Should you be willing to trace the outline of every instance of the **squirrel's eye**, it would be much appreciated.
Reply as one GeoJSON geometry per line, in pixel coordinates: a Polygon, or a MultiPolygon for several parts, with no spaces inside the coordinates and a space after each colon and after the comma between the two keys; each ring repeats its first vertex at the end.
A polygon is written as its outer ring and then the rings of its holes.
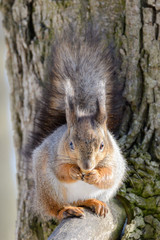
{"type": "Polygon", "coordinates": [[[72,140],[69,145],[71,150],[73,151],[74,150],[74,146],[72,140]]]}
{"type": "Polygon", "coordinates": [[[102,142],[100,145],[100,146],[99,150],[102,151],[103,151],[104,147],[104,143],[102,142]]]}

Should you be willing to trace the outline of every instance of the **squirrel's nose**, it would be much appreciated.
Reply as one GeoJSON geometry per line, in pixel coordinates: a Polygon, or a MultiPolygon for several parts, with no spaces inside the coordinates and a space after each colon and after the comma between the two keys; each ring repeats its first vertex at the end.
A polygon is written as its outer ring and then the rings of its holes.
{"type": "Polygon", "coordinates": [[[89,161],[85,161],[83,164],[83,169],[86,170],[91,170],[92,168],[92,163],[89,161]]]}

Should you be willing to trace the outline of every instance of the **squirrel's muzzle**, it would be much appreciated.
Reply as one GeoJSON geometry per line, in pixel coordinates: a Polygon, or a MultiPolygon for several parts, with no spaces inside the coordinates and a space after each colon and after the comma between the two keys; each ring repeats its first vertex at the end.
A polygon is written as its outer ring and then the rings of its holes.
{"type": "Polygon", "coordinates": [[[83,171],[91,171],[93,169],[93,165],[91,161],[84,161],[81,168],[83,171]]]}

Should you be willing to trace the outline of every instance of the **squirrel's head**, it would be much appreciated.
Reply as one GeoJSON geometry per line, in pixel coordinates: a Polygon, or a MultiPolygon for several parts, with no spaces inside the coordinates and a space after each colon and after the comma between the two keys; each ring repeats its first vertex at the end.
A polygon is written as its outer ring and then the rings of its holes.
{"type": "Polygon", "coordinates": [[[78,117],[74,105],[72,98],[69,98],[66,110],[66,114],[68,130],[66,139],[65,143],[65,148],[71,160],[75,162],[80,167],[81,171],[85,172],[90,171],[96,167],[109,153],[112,148],[112,145],[108,136],[106,124],[106,113],[105,106],[101,106],[97,99],[97,109],[95,114],[91,116],[86,116],[78,117]]]}

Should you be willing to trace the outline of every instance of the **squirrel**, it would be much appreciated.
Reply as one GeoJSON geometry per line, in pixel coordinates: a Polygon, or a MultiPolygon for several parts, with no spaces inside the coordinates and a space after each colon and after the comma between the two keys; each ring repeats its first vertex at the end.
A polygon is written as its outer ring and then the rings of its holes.
{"type": "Polygon", "coordinates": [[[89,208],[99,216],[105,217],[108,211],[108,207],[106,202],[114,196],[124,180],[126,171],[126,162],[123,157],[113,134],[114,130],[120,121],[120,95],[119,84],[115,76],[114,63],[110,47],[106,47],[100,35],[90,30],[84,37],[78,37],[73,34],[67,34],[55,41],[52,47],[48,65],[47,86],[44,90],[42,104],[36,120],[38,123],[35,131],[32,135],[37,136],[37,140],[31,144],[34,149],[32,155],[35,187],[34,191],[38,212],[45,216],[52,217],[60,221],[64,218],[71,217],[84,217],[84,207],[89,208]]]}

